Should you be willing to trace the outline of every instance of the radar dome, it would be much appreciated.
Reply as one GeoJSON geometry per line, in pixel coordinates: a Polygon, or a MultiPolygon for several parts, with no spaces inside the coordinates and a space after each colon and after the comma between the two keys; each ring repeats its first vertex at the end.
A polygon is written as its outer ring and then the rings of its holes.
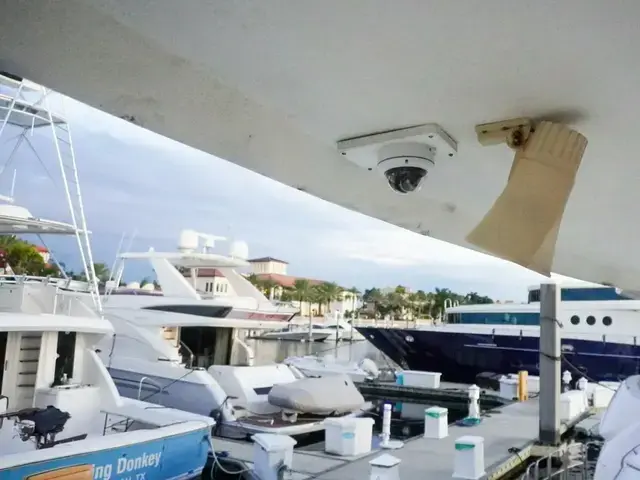
{"type": "Polygon", "coordinates": [[[140,289],[140,283],[138,282],[131,282],[127,284],[127,288],[130,289],[136,290],[140,289]]]}
{"type": "Polygon", "coordinates": [[[199,240],[198,233],[193,230],[183,230],[180,235],[178,247],[178,250],[182,252],[187,252],[196,250],[198,248],[199,240]]]}
{"type": "Polygon", "coordinates": [[[230,250],[230,256],[238,259],[247,260],[249,256],[248,244],[243,241],[235,241],[231,243],[230,250]]]}

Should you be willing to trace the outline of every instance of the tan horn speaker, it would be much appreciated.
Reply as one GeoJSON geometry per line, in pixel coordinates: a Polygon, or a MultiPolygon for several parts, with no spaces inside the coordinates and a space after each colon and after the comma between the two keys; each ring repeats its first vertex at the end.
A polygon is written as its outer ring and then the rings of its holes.
{"type": "MultiPolygon", "coordinates": [[[[562,124],[543,121],[536,126],[519,145],[510,144],[516,152],[506,187],[487,214],[467,237],[467,241],[485,251],[545,275],[550,275],[560,226],[566,205],[575,182],[576,175],[587,145],[587,139],[579,133],[562,124]]],[[[505,142],[509,144],[510,135],[506,135],[505,142]]]]}

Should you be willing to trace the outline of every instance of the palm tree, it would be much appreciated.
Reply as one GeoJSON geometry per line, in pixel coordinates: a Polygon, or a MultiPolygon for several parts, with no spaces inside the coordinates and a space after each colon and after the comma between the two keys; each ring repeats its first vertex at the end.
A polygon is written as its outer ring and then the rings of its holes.
{"type": "Polygon", "coordinates": [[[107,282],[110,276],[110,272],[108,267],[103,263],[94,263],[93,265],[96,279],[98,279],[100,283],[104,283],[107,282]]]}
{"type": "Polygon", "coordinates": [[[253,285],[257,287],[259,287],[261,280],[257,275],[252,273],[252,274],[246,276],[245,278],[253,285]]]}
{"type": "Polygon", "coordinates": [[[6,261],[16,275],[36,275],[38,276],[43,274],[46,266],[43,258],[33,245],[24,241],[15,239],[17,241],[7,240],[6,247],[3,251],[5,263],[6,261]]]}
{"type": "Polygon", "coordinates": [[[473,305],[476,304],[489,304],[494,303],[492,299],[486,296],[479,295],[477,292],[468,292],[462,300],[462,303],[473,305]]]}
{"type": "Polygon", "coordinates": [[[422,290],[418,290],[416,293],[416,300],[418,304],[418,313],[422,315],[425,311],[425,307],[428,307],[429,299],[427,294],[422,290]]]}
{"type": "Polygon", "coordinates": [[[282,290],[279,297],[279,300],[283,302],[289,302],[294,299],[294,293],[292,288],[290,288],[282,287],[282,290]]]}
{"type": "Polygon", "coordinates": [[[280,286],[277,282],[270,278],[265,278],[267,279],[261,280],[262,289],[263,287],[265,294],[269,299],[273,300],[274,298],[275,293],[276,289],[280,286]]]}
{"type": "Polygon", "coordinates": [[[255,274],[251,274],[246,277],[246,278],[249,282],[261,292],[265,295],[269,286],[270,285],[267,285],[265,280],[259,277],[255,274]]]}
{"type": "Polygon", "coordinates": [[[14,235],[0,235],[0,250],[5,250],[11,246],[16,244],[21,242],[23,242],[14,235]]]}
{"type": "Polygon", "coordinates": [[[361,293],[356,287],[352,287],[346,291],[352,295],[352,306],[351,311],[355,311],[356,309],[356,304],[359,297],[360,299],[361,293]]]}
{"type": "MultiPolygon", "coordinates": [[[[292,288],[292,295],[299,301],[300,309],[300,315],[304,318],[303,311],[303,302],[309,302],[313,293],[313,287],[309,280],[305,279],[296,279],[292,288]]],[[[309,340],[312,336],[312,323],[311,306],[309,303],[308,314],[309,340]]]]}
{"type": "Polygon", "coordinates": [[[419,295],[415,291],[414,293],[410,293],[407,298],[407,302],[409,306],[411,311],[411,315],[414,319],[418,317],[419,313],[420,303],[419,295]]]}
{"type": "Polygon", "coordinates": [[[323,292],[319,285],[315,285],[310,289],[309,301],[310,311],[313,305],[318,305],[318,314],[321,314],[322,306],[324,299],[323,292]]]}
{"type": "Polygon", "coordinates": [[[333,282],[325,282],[319,286],[319,290],[324,304],[325,302],[327,306],[327,310],[330,310],[330,306],[332,302],[340,299],[344,289],[337,284],[333,282]]]}
{"type": "Polygon", "coordinates": [[[406,298],[404,294],[397,292],[392,292],[387,295],[385,299],[388,307],[390,311],[394,312],[395,318],[398,318],[403,312],[408,303],[406,298]]]}
{"type": "MultiPolygon", "coordinates": [[[[303,307],[303,302],[309,302],[310,298],[312,294],[312,290],[313,286],[307,279],[296,279],[292,288],[292,294],[295,299],[299,301],[300,305],[300,309],[302,313],[303,307]]],[[[309,307],[309,317],[311,317],[310,312],[311,309],[309,307]]]]}
{"type": "Polygon", "coordinates": [[[363,300],[368,303],[371,302],[374,306],[374,316],[380,313],[379,308],[383,300],[383,296],[379,289],[375,288],[372,288],[365,291],[363,295],[363,300]]]}

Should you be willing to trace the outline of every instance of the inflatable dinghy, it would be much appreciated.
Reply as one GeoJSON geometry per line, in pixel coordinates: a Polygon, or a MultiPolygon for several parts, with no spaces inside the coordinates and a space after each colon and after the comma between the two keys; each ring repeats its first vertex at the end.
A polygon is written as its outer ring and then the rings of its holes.
{"type": "Polygon", "coordinates": [[[347,375],[330,375],[325,377],[301,379],[293,382],[274,385],[268,395],[269,404],[288,410],[304,413],[318,415],[343,414],[352,412],[363,407],[365,400],[347,375]]]}

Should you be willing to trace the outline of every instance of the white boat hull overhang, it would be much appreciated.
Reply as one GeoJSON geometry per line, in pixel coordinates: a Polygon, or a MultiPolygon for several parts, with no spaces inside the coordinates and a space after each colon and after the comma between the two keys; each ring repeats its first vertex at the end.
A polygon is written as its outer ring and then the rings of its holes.
{"type": "Polygon", "coordinates": [[[640,197],[640,162],[635,160],[640,149],[635,107],[640,99],[640,67],[637,63],[639,2],[632,0],[611,3],[575,0],[526,2],[500,0],[490,3],[415,1],[318,2],[190,1],[68,0],[64,2],[27,2],[7,0],[0,16],[0,68],[43,84],[134,123],[350,209],[434,238],[473,248],[466,239],[504,190],[514,155],[506,146],[481,147],[473,130],[476,124],[518,117],[566,122],[590,140],[561,222],[551,271],[628,288],[640,288],[640,256],[635,257],[640,231],[633,214],[640,197]],[[383,177],[353,164],[340,155],[335,143],[341,139],[431,122],[439,124],[457,143],[457,156],[437,162],[420,192],[404,196],[391,192],[383,177]]]}

